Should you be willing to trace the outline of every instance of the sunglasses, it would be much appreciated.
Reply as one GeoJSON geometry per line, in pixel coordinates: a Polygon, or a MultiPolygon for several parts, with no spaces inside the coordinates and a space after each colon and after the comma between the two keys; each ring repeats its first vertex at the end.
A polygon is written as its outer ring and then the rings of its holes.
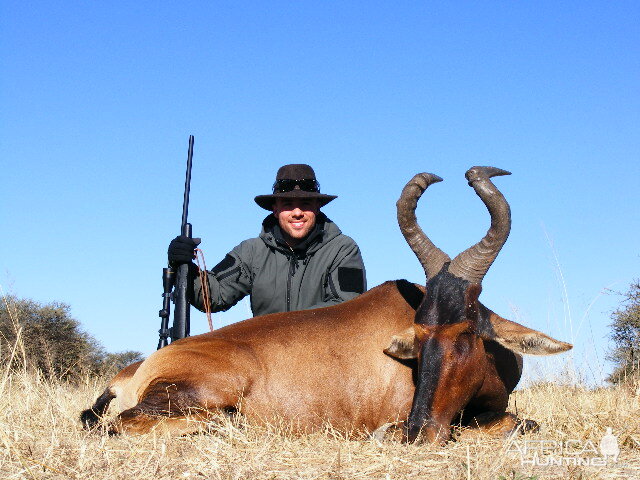
{"type": "Polygon", "coordinates": [[[308,192],[320,192],[320,184],[314,179],[280,179],[275,182],[273,186],[273,193],[282,193],[289,192],[295,189],[296,185],[300,190],[308,192]]]}

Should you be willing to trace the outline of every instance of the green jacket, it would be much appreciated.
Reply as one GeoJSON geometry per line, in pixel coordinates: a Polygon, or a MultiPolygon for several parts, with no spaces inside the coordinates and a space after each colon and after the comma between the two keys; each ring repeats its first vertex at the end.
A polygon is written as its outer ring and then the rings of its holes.
{"type": "MultiPolygon", "coordinates": [[[[303,242],[292,249],[285,243],[277,220],[271,215],[265,218],[259,237],[246,240],[237,246],[216,266],[208,274],[213,312],[228,310],[245,296],[250,294],[251,308],[254,316],[278,312],[309,309],[332,305],[354,298],[366,290],[366,275],[360,251],[357,245],[349,236],[343,235],[338,227],[321,212],[317,217],[316,226],[303,242]]],[[[192,303],[197,309],[204,310],[201,281],[197,275],[194,281],[194,297],[192,303]]]]}

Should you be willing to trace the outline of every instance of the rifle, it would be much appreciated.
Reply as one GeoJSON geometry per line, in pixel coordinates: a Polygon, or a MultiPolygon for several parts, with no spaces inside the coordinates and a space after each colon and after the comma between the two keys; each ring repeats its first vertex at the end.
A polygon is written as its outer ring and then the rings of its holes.
{"type": "MultiPolygon", "coordinates": [[[[160,338],[157,349],[160,349],[168,344],[167,338],[171,336],[172,341],[189,336],[190,326],[190,305],[187,297],[189,265],[184,263],[175,270],[170,267],[163,269],[163,306],[159,313],[161,320],[161,327],[159,331],[160,338]],[[170,303],[172,298],[175,305],[173,326],[169,329],[170,303]]],[[[192,239],[192,225],[187,222],[190,187],[194,139],[193,135],[190,135],[189,140],[187,165],[183,204],[181,234],[192,239]]]]}

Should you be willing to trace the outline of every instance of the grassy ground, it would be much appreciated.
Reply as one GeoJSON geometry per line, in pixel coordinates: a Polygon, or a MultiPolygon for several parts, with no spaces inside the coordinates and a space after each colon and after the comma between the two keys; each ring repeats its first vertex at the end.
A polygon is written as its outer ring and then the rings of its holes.
{"type": "Polygon", "coordinates": [[[80,427],[78,416],[104,388],[104,380],[88,379],[84,385],[73,387],[65,384],[45,381],[29,374],[5,372],[0,388],[0,478],[185,479],[205,478],[220,479],[395,479],[413,478],[460,479],[533,479],[640,478],[640,398],[637,389],[630,387],[592,389],[554,384],[539,384],[512,394],[510,411],[538,421],[542,426],[540,433],[509,439],[498,439],[463,431],[458,440],[443,447],[398,444],[390,441],[380,442],[374,439],[350,439],[330,430],[307,436],[290,436],[277,428],[235,427],[227,421],[212,433],[172,439],[161,435],[110,437],[103,434],[85,432],[80,427]],[[610,426],[621,448],[617,464],[609,459],[606,465],[574,465],[581,462],[598,462],[601,457],[598,444],[610,426]],[[554,460],[562,465],[546,465],[554,460]]]}

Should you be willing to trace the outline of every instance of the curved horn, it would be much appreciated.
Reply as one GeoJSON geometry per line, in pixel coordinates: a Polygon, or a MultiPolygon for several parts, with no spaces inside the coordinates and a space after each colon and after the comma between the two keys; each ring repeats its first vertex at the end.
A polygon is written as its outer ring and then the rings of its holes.
{"type": "Polygon", "coordinates": [[[495,186],[490,179],[491,177],[511,174],[510,172],[494,167],[484,167],[476,166],[468,170],[465,175],[469,183],[486,206],[491,216],[491,225],[485,237],[478,243],[456,256],[449,267],[450,273],[472,283],[480,284],[505,242],[510,232],[511,220],[510,207],[503,195],[495,186]]]}
{"type": "Polygon", "coordinates": [[[435,246],[429,239],[417,223],[415,212],[418,200],[429,185],[442,181],[442,178],[436,175],[427,173],[422,173],[414,176],[406,185],[403,189],[400,197],[396,204],[398,223],[404,237],[424,268],[427,278],[431,278],[437,274],[445,263],[450,261],[450,257],[435,246]]]}

